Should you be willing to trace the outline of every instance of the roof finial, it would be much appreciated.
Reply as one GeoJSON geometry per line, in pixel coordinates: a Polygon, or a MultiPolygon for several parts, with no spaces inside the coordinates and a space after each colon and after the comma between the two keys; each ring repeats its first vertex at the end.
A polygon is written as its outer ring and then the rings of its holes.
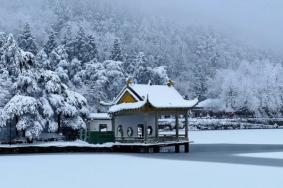
{"type": "Polygon", "coordinates": [[[133,82],[131,78],[128,78],[126,82],[128,87],[130,85],[133,83],[133,82]]]}
{"type": "Polygon", "coordinates": [[[173,82],[170,78],[167,82],[167,86],[169,87],[173,86],[173,82]]]}

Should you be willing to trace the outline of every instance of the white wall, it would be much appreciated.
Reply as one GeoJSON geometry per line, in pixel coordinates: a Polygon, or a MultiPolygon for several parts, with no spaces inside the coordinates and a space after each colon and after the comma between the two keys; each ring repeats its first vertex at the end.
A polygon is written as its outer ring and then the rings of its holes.
{"type": "Polygon", "coordinates": [[[106,124],[107,126],[107,131],[112,131],[112,125],[111,120],[89,120],[89,131],[99,131],[99,125],[102,124],[106,124]]]}
{"type": "MultiPolygon", "coordinates": [[[[130,113],[126,115],[123,115],[115,116],[115,136],[117,136],[117,129],[119,125],[122,125],[123,133],[123,137],[127,138],[128,137],[127,132],[128,128],[131,127],[133,131],[133,136],[131,137],[137,137],[138,135],[137,128],[138,124],[142,124],[145,125],[146,123],[146,115],[143,113],[130,113]]],[[[155,135],[155,114],[153,113],[148,113],[148,127],[151,126],[153,131],[152,130],[152,135],[148,136],[149,137],[154,137],[155,135]]]]}

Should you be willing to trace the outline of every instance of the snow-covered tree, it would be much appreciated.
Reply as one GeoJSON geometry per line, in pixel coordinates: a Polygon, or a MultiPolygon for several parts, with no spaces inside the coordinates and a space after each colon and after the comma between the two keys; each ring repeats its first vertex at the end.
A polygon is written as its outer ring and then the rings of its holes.
{"type": "Polygon", "coordinates": [[[71,30],[71,26],[69,25],[67,25],[66,30],[64,32],[64,36],[61,42],[61,45],[65,48],[68,55],[69,61],[70,61],[75,58],[77,58],[76,55],[76,48],[75,44],[76,45],[75,41],[73,37],[73,34],[71,30]]]}
{"type": "Polygon", "coordinates": [[[159,67],[152,68],[152,76],[151,80],[153,84],[162,85],[163,85],[168,82],[169,78],[168,74],[167,73],[167,67],[163,66],[159,66],[159,67]]]}
{"type": "Polygon", "coordinates": [[[1,62],[1,68],[6,68],[7,72],[8,70],[9,75],[13,75],[14,76],[18,75],[20,71],[20,67],[21,55],[21,50],[18,46],[12,34],[9,34],[2,48],[2,54],[0,64],[1,62]]]}
{"type": "Polygon", "coordinates": [[[81,71],[76,74],[74,78],[75,83],[78,85],[77,89],[81,91],[83,95],[87,98],[89,103],[92,108],[97,109],[99,108],[99,100],[106,100],[110,101],[115,97],[124,85],[126,81],[126,75],[122,67],[122,62],[116,61],[108,60],[102,63],[101,63],[94,60],[85,64],[85,68],[81,71]]]}
{"type": "Polygon", "coordinates": [[[4,68],[3,67],[0,71],[0,102],[0,109],[4,107],[7,102],[11,99],[12,95],[12,90],[11,86],[13,85],[12,82],[12,80],[8,73],[8,71],[4,68]]]}
{"type": "Polygon", "coordinates": [[[32,53],[23,51],[18,47],[17,43],[14,39],[13,35],[11,33],[7,38],[7,39],[5,43],[2,48],[2,54],[0,63],[2,68],[6,69],[11,76],[13,77],[17,77],[24,69],[28,69],[29,67],[34,66],[34,56],[32,53]]]}
{"type": "MultiPolygon", "coordinates": [[[[54,113],[59,127],[70,127],[76,130],[81,128],[85,128],[85,124],[80,118],[88,113],[87,102],[85,98],[76,92],[70,91],[66,85],[62,83],[59,77],[55,72],[49,71],[44,71],[41,75],[38,82],[40,86],[43,90],[46,96],[45,97],[48,102],[48,106],[50,106],[54,113]],[[80,124],[74,124],[74,122],[80,122],[80,124]]],[[[54,129],[54,126],[49,129],[54,129]]]]}
{"type": "Polygon", "coordinates": [[[206,96],[208,84],[207,83],[209,78],[207,74],[205,66],[200,63],[201,62],[197,62],[192,65],[191,70],[190,82],[191,90],[192,93],[190,94],[194,97],[198,97],[200,101],[201,100],[205,99],[205,94],[206,96]]]}
{"type": "Polygon", "coordinates": [[[54,49],[50,54],[49,63],[50,61],[50,70],[52,70],[56,72],[62,81],[66,84],[68,84],[69,80],[70,80],[68,70],[69,70],[74,67],[69,68],[70,64],[68,59],[68,55],[66,51],[64,46],[60,45],[54,49]]]}
{"type": "Polygon", "coordinates": [[[36,99],[32,97],[19,95],[15,95],[5,106],[2,113],[1,123],[0,123],[2,127],[6,125],[6,121],[15,119],[17,123],[15,128],[19,131],[23,131],[24,132],[24,136],[28,138],[30,141],[34,137],[39,136],[39,135],[42,131],[44,127],[42,123],[42,118],[39,113],[39,105],[37,100],[36,99]]]}
{"type": "Polygon", "coordinates": [[[224,105],[226,109],[223,110],[248,112],[253,114],[256,116],[278,116],[282,115],[283,103],[283,97],[282,93],[283,89],[283,80],[282,73],[283,69],[282,65],[278,64],[274,64],[266,60],[265,60],[250,62],[244,61],[235,69],[224,69],[217,71],[215,78],[210,80],[209,94],[215,98],[219,99],[224,105]]]}
{"type": "MultiPolygon", "coordinates": [[[[16,122],[16,127],[17,131],[22,132],[25,137],[29,140],[38,137],[45,127],[50,131],[54,131],[58,130],[58,127],[70,127],[73,129],[77,130],[81,128],[85,128],[85,124],[81,116],[87,115],[87,102],[85,98],[76,92],[70,91],[66,85],[62,82],[60,77],[54,72],[39,66],[41,60],[46,58],[43,51],[41,58],[36,58],[29,52],[25,52],[18,48],[16,43],[10,35],[5,44],[4,56],[3,54],[2,57],[3,68],[1,74],[1,78],[8,80],[0,86],[5,90],[9,82],[9,71],[11,61],[5,61],[5,58],[12,61],[13,65],[13,69],[17,70],[13,78],[14,82],[12,89],[10,93],[14,95],[1,111],[0,126],[6,126],[7,122],[10,121],[16,122]],[[14,58],[15,54],[17,58],[14,58]]],[[[68,58],[61,54],[65,54],[61,48],[58,48],[57,50],[51,53],[53,58],[59,61],[60,66],[57,68],[63,68],[63,61],[68,58]]]]}
{"type": "Polygon", "coordinates": [[[96,46],[96,42],[94,37],[93,35],[89,35],[87,38],[87,44],[86,48],[88,52],[88,53],[85,58],[85,61],[88,62],[94,59],[98,59],[98,51],[96,46]]]}
{"type": "Polygon", "coordinates": [[[39,68],[48,69],[46,70],[51,70],[50,58],[49,60],[48,56],[44,50],[45,49],[43,49],[39,51],[36,56],[36,63],[39,68]]]}
{"type": "Polygon", "coordinates": [[[37,84],[37,74],[36,69],[30,69],[32,68],[28,69],[19,74],[19,75],[16,80],[16,81],[13,86],[14,92],[16,94],[30,96],[36,96],[40,95],[40,89],[37,84]]]}
{"type": "Polygon", "coordinates": [[[110,57],[110,60],[119,61],[123,61],[123,57],[121,48],[119,39],[115,39],[113,45],[110,57]]]}
{"type": "Polygon", "coordinates": [[[32,34],[31,31],[29,23],[26,23],[24,26],[24,27],[23,31],[19,34],[18,39],[18,44],[19,46],[22,50],[30,52],[34,54],[34,55],[37,54],[37,46],[35,40],[35,39],[32,34]]]}
{"type": "Polygon", "coordinates": [[[136,82],[142,84],[147,84],[150,80],[152,84],[158,84],[162,85],[166,83],[169,79],[168,74],[167,76],[167,71],[165,66],[154,67],[150,67],[146,57],[145,56],[143,52],[141,52],[137,54],[133,62],[129,65],[127,69],[129,74],[129,77],[132,77],[135,81],[136,82]]]}
{"type": "Polygon", "coordinates": [[[32,71],[20,76],[18,80],[15,84],[16,95],[4,106],[0,125],[5,126],[7,121],[14,120],[17,122],[16,127],[18,131],[23,131],[25,136],[29,139],[35,138],[47,127],[49,131],[56,131],[60,128],[65,127],[70,127],[75,130],[85,128],[85,124],[82,117],[88,113],[87,102],[85,98],[76,92],[70,91],[66,85],[62,83],[59,77],[55,72],[42,70],[37,72],[32,71]]]}
{"type": "Polygon", "coordinates": [[[68,75],[70,79],[74,79],[73,78],[77,72],[81,71],[83,69],[82,64],[82,62],[75,58],[69,63],[69,66],[64,69],[68,70],[68,75]]]}
{"type": "Polygon", "coordinates": [[[39,136],[44,126],[42,123],[42,117],[40,116],[38,103],[35,97],[39,95],[40,91],[37,85],[37,77],[35,66],[35,62],[33,54],[29,52],[25,52],[20,49],[19,63],[15,64],[14,68],[20,70],[17,75],[13,76],[15,82],[12,88],[11,94],[15,94],[4,107],[2,111],[0,125],[5,126],[8,121],[15,121],[17,131],[22,131],[26,137],[30,140],[34,137],[39,136]]]}
{"type": "Polygon", "coordinates": [[[65,46],[59,45],[58,47],[54,48],[50,54],[49,55],[51,70],[54,70],[59,67],[64,67],[68,66],[68,55],[65,48],[63,47],[65,46]]]}
{"type": "Polygon", "coordinates": [[[132,61],[128,63],[123,63],[125,64],[124,69],[125,69],[127,73],[132,74],[136,74],[139,70],[136,69],[147,67],[145,66],[148,66],[147,58],[146,58],[144,53],[142,52],[138,52],[140,53],[137,53],[132,61]]]}
{"type": "Polygon", "coordinates": [[[6,40],[6,34],[4,32],[0,32],[0,57],[2,54],[1,53],[1,49],[3,46],[6,40]]]}
{"type": "Polygon", "coordinates": [[[62,42],[61,43],[64,47],[65,48],[68,55],[69,61],[72,61],[73,59],[77,59],[83,63],[89,62],[90,61],[94,59],[98,59],[98,53],[95,39],[93,35],[89,35],[87,36],[83,27],[80,27],[74,38],[73,39],[72,34],[69,26],[67,29],[64,37],[62,42]]]}
{"type": "Polygon", "coordinates": [[[44,50],[48,56],[57,46],[57,43],[55,34],[54,32],[50,32],[48,38],[48,39],[44,46],[44,50]]]}
{"type": "Polygon", "coordinates": [[[49,63],[50,61],[51,70],[55,70],[59,76],[62,81],[67,84],[69,84],[68,82],[73,79],[74,75],[81,70],[82,70],[82,62],[75,58],[70,61],[69,60],[67,52],[64,45],[59,45],[58,47],[53,50],[50,54],[49,63]]]}
{"type": "Polygon", "coordinates": [[[61,40],[61,45],[64,45],[66,49],[67,44],[68,45],[73,39],[73,35],[72,33],[71,26],[69,25],[67,25],[65,31],[64,30],[64,35],[62,41],[61,40]]]}
{"type": "Polygon", "coordinates": [[[25,71],[35,66],[34,62],[34,58],[33,54],[29,52],[25,52],[18,47],[17,43],[14,39],[12,35],[8,35],[3,45],[2,51],[2,55],[0,61],[0,68],[1,66],[0,74],[0,78],[1,82],[0,87],[1,90],[0,101],[2,107],[9,101],[16,92],[15,91],[15,82],[19,79],[22,83],[26,82],[30,82],[30,80],[25,80],[23,76],[21,81],[19,78],[25,71]]]}
{"type": "Polygon", "coordinates": [[[83,27],[80,27],[78,32],[75,38],[74,45],[75,48],[74,53],[74,57],[77,57],[78,60],[85,62],[87,62],[88,58],[88,52],[87,43],[88,43],[84,28],[83,30],[83,27]]]}
{"type": "Polygon", "coordinates": [[[51,4],[50,8],[52,8],[54,13],[54,17],[55,19],[53,24],[52,25],[52,29],[57,33],[58,33],[63,29],[65,24],[69,21],[72,16],[72,14],[70,8],[65,2],[61,1],[55,1],[53,2],[48,2],[51,4]]]}

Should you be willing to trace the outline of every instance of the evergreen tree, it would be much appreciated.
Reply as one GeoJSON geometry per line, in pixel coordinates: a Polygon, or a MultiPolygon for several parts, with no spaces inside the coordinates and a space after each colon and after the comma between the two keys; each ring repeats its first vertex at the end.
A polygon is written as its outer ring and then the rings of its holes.
{"type": "Polygon", "coordinates": [[[72,42],[72,35],[71,26],[69,25],[67,25],[66,28],[63,38],[61,42],[62,45],[67,46],[70,42],[71,40],[72,42]]]}
{"type": "Polygon", "coordinates": [[[84,29],[81,27],[80,27],[78,32],[75,38],[74,45],[75,48],[74,53],[75,57],[77,57],[77,59],[83,62],[87,62],[85,61],[89,58],[87,57],[89,53],[87,47],[87,39],[84,29]]]}
{"type": "Polygon", "coordinates": [[[93,35],[89,35],[87,38],[87,46],[86,48],[88,52],[88,54],[85,58],[86,63],[87,62],[90,61],[94,59],[98,59],[98,51],[96,45],[95,39],[93,35]]]}
{"type": "Polygon", "coordinates": [[[64,36],[62,42],[61,40],[61,45],[63,45],[68,55],[69,61],[70,61],[75,58],[77,58],[76,55],[77,57],[76,50],[76,46],[75,46],[76,44],[74,39],[73,38],[73,33],[72,35],[71,27],[68,25],[66,28],[64,36]]]}
{"type": "Polygon", "coordinates": [[[146,66],[147,63],[146,62],[147,60],[143,52],[138,52],[140,53],[137,53],[134,59],[128,66],[126,69],[129,74],[132,75],[133,79],[138,83],[146,83],[150,80],[147,78],[145,78],[146,66]],[[145,80],[146,79],[148,80],[145,80]]]}
{"type": "Polygon", "coordinates": [[[48,56],[49,56],[53,49],[54,49],[58,46],[57,45],[55,34],[54,32],[50,32],[48,39],[45,45],[44,46],[44,50],[48,56]]]}
{"type": "Polygon", "coordinates": [[[88,102],[93,109],[96,110],[100,108],[99,103],[101,100],[112,101],[115,96],[116,96],[124,85],[126,80],[126,76],[122,67],[122,62],[108,60],[102,63],[93,60],[85,64],[84,69],[77,73],[74,77],[75,83],[77,83],[77,89],[87,98],[88,102]]]}
{"type": "Polygon", "coordinates": [[[70,20],[72,16],[70,7],[67,5],[62,1],[53,1],[52,4],[54,7],[53,6],[53,11],[55,15],[55,19],[56,19],[54,23],[52,24],[52,28],[56,33],[60,33],[61,31],[64,27],[66,23],[70,20]]]}
{"type": "Polygon", "coordinates": [[[14,64],[16,69],[20,70],[16,76],[13,77],[15,81],[13,85],[12,90],[13,95],[14,95],[4,107],[1,116],[0,127],[6,126],[6,122],[12,120],[16,121],[16,127],[17,131],[23,132],[24,136],[31,140],[34,135],[38,136],[41,131],[43,130],[43,126],[40,122],[42,118],[39,113],[37,100],[32,96],[37,96],[39,92],[40,92],[36,82],[37,75],[35,67],[36,65],[33,57],[34,57],[32,53],[28,52],[24,52],[20,50],[19,64],[14,64]]]}
{"type": "Polygon", "coordinates": [[[49,60],[48,56],[44,50],[45,49],[43,49],[39,51],[36,56],[36,62],[38,67],[41,68],[45,69],[46,70],[51,70],[50,58],[49,60]]]}
{"type": "Polygon", "coordinates": [[[69,56],[69,60],[76,58],[83,63],[85,63],[98,58],[98,51],[96,45],[95,39],[93,36],[93,35],[86,36],[84,29],[81,26],[74,40],[70,39],[67,40],[69,40],[65,45],[69,56]]]}
{"type": "Polygon", "coordinates": [[[68,55],[64,46],[60,45],[58,46],[52,50],[52,51],[49,55],[50,64],[51,68],[51,70],[54,70],[59,67],[64,67],[64,68],[68,66],[69,63],[68,59],[68,55]]]}
{"type": "Polygon", "coordinates": [[[0,101],[0,109],[4,107],[7,102],[11,99],[12,95],[12,90],[11,86],[13,83],[11,78],[6,70],[4,68],[0,70],[0,101]]]}
{"type": "Polygon", "coordinates": [[[193,95],[193,97],[199,97],[199,100],[203,100],[207,97],[204,96],[207,94],[207,86],[208,76],[206,70],[206,68],[199,62],[197,62],[193,64],[191,68],[191,72],[192,72],[190,80],[191,91],[191,95],[193,95]]]}
{"type": "Polygon", "coordinates": [[[9,34],[3,46],[1,51],[2,55],[1,56],[0,66],[3,70],[3,68],[7,70],[9,75],[12,76],[13,79],[16,78],[23,69],[29,67],[33,62],[30,60],[34,58],[34,56],[33,54],[29,52],[25,52],[19,48],[17,43],[14,38],[12,34],[9,34]]]}
{"type": "Polygon", "coordinates": [[[113,45],[110,57],[110,60],[119,61],[123,61],[123,57],[121,48],[120,43],[118,39],[115,39],[113,45]]]}
{"type": "Polygon", "coordinates": [[[30,140],[39,136],[46,126],[51,131],[56,131],[60,127],[69,127],[75,130],[85,128],[85,124],[82,118],[84,116],[88,113],[87,107],[87,102],[84,97],[77,93],[69,90],[67,86],[63,83],[58,75],[50,70],[38,69],[35,62],[35,59],[30,57],[31,53],[22,52],[21,60],[19,64],[15,64],[16,68],[21,69],[13,85],[14,95],[8,103],[4,107],[0,119],[0,127],[3,127],[7,125],[7,121],[16,121],[16,129],[24,134],[23,136],[30,140]]]}
{"type": "Polygon", "coordinates": [[[50,59],[49,57],[51,70],[55,71],[63,82],[67,85],[70,79],[69,74],[69,70],[72,68],[74,68],[73,72],[74,71],[79,71],[75,69],[77,68],[75,67],[70,67],[70,63],[68,59],[68,55],[66,50],[64,46],[60,45],[54,49],[50,54],[50,59]]]}
{"type": "MultiPolygon", "coordinates": [[[[0,49],[2,48],[5,42],[6,38],[6,34],[4,32],[0,32],[0,49]]],[[[1,54],[1,50],[0,51],[0,56],[1,54]]]]}
{"type": "Polygon", "coordinates": [[[76,73],[82,70],[83,66],[82,68],[82,62],[75,58],[69,63],[69,66],[65,68],[68,70],[68,75],[70,79],[73,79],[76,73]]]}
{"type": "Polygon", "coordinates": [[[1,81],[0,88],[1,92],[0,97],[0,106],[3,107],[11,98],[15,92],[12,87],[15,82],[18,78],[21,73],[30,68],[36,65],[34,63],[33,65],[34,58],[33,54],[29,52],[25,52],[21,50],[18,46],[16,41],[14,40],[13,35],[9,34],[3,43],[3,47],[1,51],[0,66],[0,83],[1,81]]]}
{"type": "Polygon", "coordinates": [[[32,35],[29,23],[26,23],[24,26],[24,28],[21,34],[19,34],[18,41],[18,43],[19,47],[25,51],[27,51],[33,53],[34,55],[37,54],[37,48],[34,37],[32,35]]]}
{"type": "Polygon", "coordinates": [[[143,52],[141,52],[137,54],[133,62],[128,66],[128,71],[131,78],[132,76],[134,80],[138,83],[143,84],[147,84],[150,80],[152,84],[158,84],[162,85],[166,83],[169,79],[168,74],[167,76],[167,71],[165,66],[153,67],[148,66],[148,61],[146,57],[143,52]]]}
{"type": "Polygon", "coordinates": [[[259,60],[254,62],[242,61],[239,66],[235,68],[223,69],[218,70],[214,78],[209,80],[209,95],[218,100],[218,107],[214,110],[223,111],[229,111],[242,112],[252,114],[257,117],[282,117],[283,107],[283,99],[282,95],[283,89],[283,78],[282,74],[283,68],[282,64],[274,64],[266,60],[259,60]]]}

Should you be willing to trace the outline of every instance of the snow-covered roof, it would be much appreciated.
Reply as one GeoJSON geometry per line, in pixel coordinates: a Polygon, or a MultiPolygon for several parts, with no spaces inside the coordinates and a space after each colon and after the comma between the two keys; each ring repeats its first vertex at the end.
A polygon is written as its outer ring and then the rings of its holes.
{"type": "Polygon", "coordinates": [[[130,103],[125,103],[114,105],[111,107],[110,106],[109,112],[112,113],[124,110],[130,110],[142,108],[145,105],[146,101],[138,101],[140,102],[130,103]]]}
{"type": "MultiPolygon", "coordinates": [[[[189,108],[194,106],[198,103],[198,99],[197,98],[193,100],[185,100],[176,89],[172,86],[163,85],[135,84],[131,84],[127,86],[129,87],[124,88],[124,92],[126,90],[130,90],[134,95],[133,97],[138,100],[138,102],[132,103],[127,103],[117,104],[113,106],[109,109],[110,114],[111,113],[123,110],[136,109],[143,107],[147,101],[151,105],[156,108],[189,108]]],[[[120,97],[122,97],[122,95],[121,95],[114,101],[119,101],[120,97]]]]}
{"type": "Polygon", "coordinates": [[[157,108],[186,108],[193,107],[198,101],[197,99],[193,100],[185,100],[180,94],[173,86],[161,85],[149,85],[137,84],[133,84],[129,86],[140,96],[144,99],[147,98],[151,105],[152,105],[157,108]]]}
{"type": "Polygon", "coordinates": [[[111,118],[109,114],[107,113],[89,113],[88,118],[91,119],[103,119],[108,120],[109,119],[110,121],[111,118]]]}
{"type": "Polygon", "coordinates": [[[129,87],[125,87],[125,89],[124,87],[120,93],[119,93],[117,98],[115,99],[113,104],[116,104],[125,93],[125,92],[129,92],[133,97],[136,101],[139,101],[143,99],[144,98],[142,98],[135,92],[130,88],[129,87]]]}

